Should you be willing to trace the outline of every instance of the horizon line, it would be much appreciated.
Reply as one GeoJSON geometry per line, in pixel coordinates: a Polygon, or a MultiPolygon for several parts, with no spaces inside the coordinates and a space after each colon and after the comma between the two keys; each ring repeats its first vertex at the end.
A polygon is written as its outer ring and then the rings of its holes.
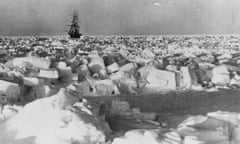
{"type": "MultiPolygon", "coordinates": [[[[231,34],[232,33],[227,33],[225,34],[145,34],[141,35],[143,34],[135,35],[125,35],[109,34],[90,34],[82,35],[82,37],[87,36],[126,36],[124,37],[133,36],[137,36],[135,37],[140,36],[240,36],[240,33],[236,34],[235,33],[231,34]]],[[[0,37],[66,37],[69,35],[0,35],[0,37]]]]}

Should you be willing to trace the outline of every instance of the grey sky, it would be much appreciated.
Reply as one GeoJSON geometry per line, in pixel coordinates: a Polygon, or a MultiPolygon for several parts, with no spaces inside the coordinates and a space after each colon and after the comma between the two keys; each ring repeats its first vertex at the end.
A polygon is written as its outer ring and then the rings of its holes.
{"type": "Polygon", "coordinates": [[[71,21],[70,16],[74,9],[78,11],[81,22],[81,30],[83,34],[113,34],[126,35],[130,34],[134,35],[145,34],[219,34],[240,33],[240,0],[0,0],[0,34],[5,35],[53,35],[66,34],[65,30],[67,30],[67,21],[71,21]]]}

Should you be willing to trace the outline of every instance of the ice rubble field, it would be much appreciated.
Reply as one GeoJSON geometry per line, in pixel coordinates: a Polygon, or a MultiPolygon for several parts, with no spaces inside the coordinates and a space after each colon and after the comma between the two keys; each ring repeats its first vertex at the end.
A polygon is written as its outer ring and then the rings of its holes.
{"type": "Polygon", "coordinates": [[[78,40],[69,39],[65,37],[0,37],[1,58],[0,73],[1,112],[0,117],[0,144],[96,144],[101,143],[124,144],[227,144],[240,144],[239,115],[240,108],[239,104],[240,72],[239,66],[240,62],[240,37],[236,35],[194,35],[189,36],[85,36],[78,40]]]}

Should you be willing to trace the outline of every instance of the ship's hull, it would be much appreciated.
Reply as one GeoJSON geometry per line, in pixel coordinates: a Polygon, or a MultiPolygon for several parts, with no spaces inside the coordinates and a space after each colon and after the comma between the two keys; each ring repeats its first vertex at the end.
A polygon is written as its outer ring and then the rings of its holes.
{"type": "Polygon", "coordinates": [[[83,35],[81,34],[69,34],[70,36],[70,38],[79,38],[83,35]]]}

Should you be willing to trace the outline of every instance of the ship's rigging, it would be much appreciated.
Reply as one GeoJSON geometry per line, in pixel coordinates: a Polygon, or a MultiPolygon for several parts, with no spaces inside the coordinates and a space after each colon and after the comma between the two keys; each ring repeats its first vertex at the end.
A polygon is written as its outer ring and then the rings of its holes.
{"type": "Polygon", "coordinates": [[[68,32],[68,35],[72,38],[80,38],[82,34],[81,35],[80,30],[79,21],[78,14],[75,10],[72,16],[72,21],[70,25],[69,24],[70,28],[68,32]]]}

